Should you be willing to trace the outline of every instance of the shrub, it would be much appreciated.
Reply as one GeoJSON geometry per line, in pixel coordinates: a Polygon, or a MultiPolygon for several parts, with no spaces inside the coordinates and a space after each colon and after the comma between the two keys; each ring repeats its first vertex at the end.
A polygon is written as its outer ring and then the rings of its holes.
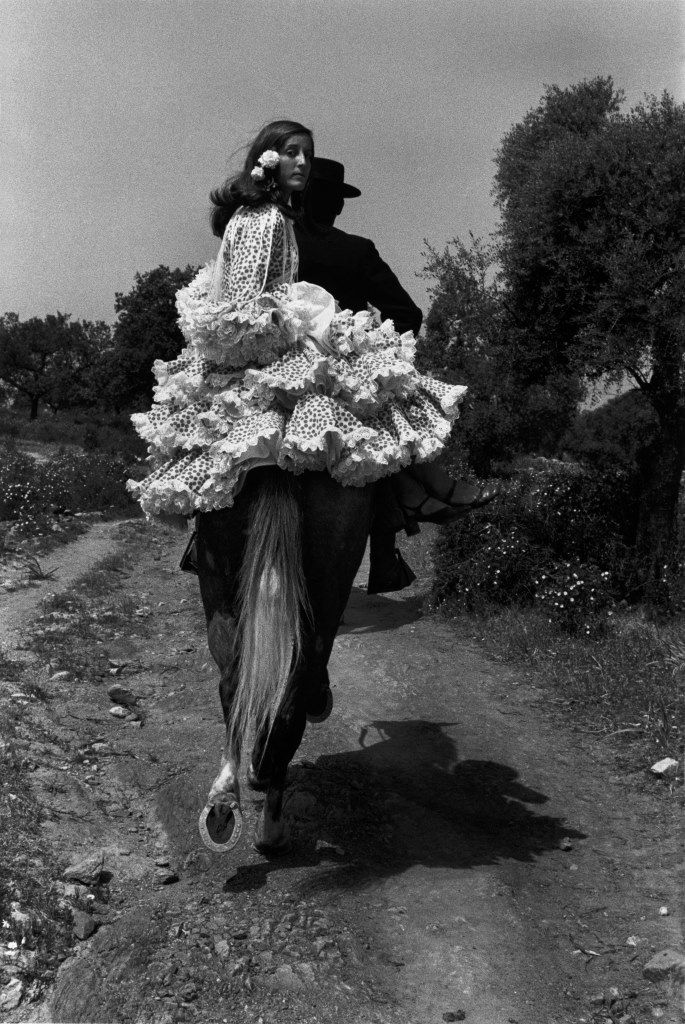
{"type": "Polygon", "coordinates": [[[616,471],[600,474],[583,470],[574,464],[550,463],[547,468],[531,473],[519,498],[521,508],[517,510],[517,517],[522,519],[525,530],[534,541],[550,548],[562,559],[574,557],[583,562],[592,562],[606,566],[626,557],[626,541],[629,535],[633,512],[625,475],[616,471]]]}
{"type": "Polygon", "coordinates": [[[83,439],[83,446],[85,450],[92,451],[100,447],[100,441],[98,431],[94,426],[89,426],[84,430],[83,439]]]}
{"type": "Polygon", "coordinates": [[[582,634],[589,637],[602,631],[604,623],[604,614],[614,603],[611,588],[611,576],[609,572],[600,570],[595,566],[578,561],[563,563],[540,575],[539,579],[535,579],[535,603],[547,616],[549,622],[560,626],[571,635],[582,634]]]}
{"type": "Polygon", "coordinates": [[[533,599],[535,591],[534,578],[542,573],[546,563],[545,552],[531,542],[516,525],[503,528],[494,523],[483,523],[481,518],[479,530],[475,525],[466,531],[451,527],[442,530],[436,541],[434,560],[436,566],[434,595],[439,603],[450,602],[471,610],[479,610],[485,602],[492,601],[499,604],[528,603],[533,599]]]}
{"type": "Polygon", "coordinates": [[[95,511],[109,506],[124,507],[130,500],[125,490],[126,466],[123,458],[96,454],[83,454],[61,451],[49,462],[39,463],[21,453],[5,448],[0,455],[0,520],[15,520],[22,528],[32,528],[54,513],[64,511],[95,511]]]}
{"type": "Polygon", "coordinates": [[[475,610],[488,605],[535,604],[554,622],[571,633],[596,634],[613,602],[629,593],[631,574],[631,553],[625,539],[626,523],[630,511],[622,489],[623,479],[618,472],[602,476],[584,471],[576,465],[536,459],[521,472],[498,502],[443,528],[436,542],[434,596],[438,602],[475,610]]]}

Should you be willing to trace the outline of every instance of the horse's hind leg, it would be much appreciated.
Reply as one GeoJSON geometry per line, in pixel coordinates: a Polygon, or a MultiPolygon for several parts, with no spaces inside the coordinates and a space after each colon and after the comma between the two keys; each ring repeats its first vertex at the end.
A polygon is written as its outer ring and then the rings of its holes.
{"type": "Polygon", "coordinates": [[[282,812],[282,803],[288,765],[300,745],[305,728],[308,708],[328,682],[327,666],[338,626],[364,552],[370,519],[371,488],[344,488],[333,481],[327,473],[309,473],[302,476],[303,565],[311,607],[311,619],[305,624],[301,655],[268,738],[262,735],[253,752],[253,767],[267,787],[264,807],[255,836],[255,846],[264,853],[279,852],[287,842],[287,831],[282,812]]]}
{"type": "Polygon", "coordinates": [[[243,517],[240,508],[198,515],[198,572],[201,592],[207,623],[208,646],[220,672],[219,690],[226,730],[220,769],[210,789],[206,807],[200,818],[200,831],[206,844],[217,850],[230,849],[238,840],[240,833],[240,791],[238,775],[241,755],[239,738],[231,735],[228,724],[237,681],[237,658],[236,643],[237,617],[235,608],[238,575],[244,540],[243,517]]]}

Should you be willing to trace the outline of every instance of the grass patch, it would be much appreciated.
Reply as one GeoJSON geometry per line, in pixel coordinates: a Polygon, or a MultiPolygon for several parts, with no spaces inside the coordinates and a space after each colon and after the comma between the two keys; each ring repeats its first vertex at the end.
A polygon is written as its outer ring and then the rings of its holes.
{"type": "Polygon", "coordinates": [[[118,574],[126,571],[127,563],[126,556],[122,553],[114,553],[101,559],[95,567],[80,577],[74,588],[76,592],[86,594],[91,598],[98,597],[105,597],[112,593],[112,583],[111,574],[118,574]]]}
{"type": "Polygon", "coordinates": [[[682,625],[659,625],[638,621],[634,618],[615,616],[601,637],[569,636],[550,623],[545,615],[533,609],[492,607],[487,615],[478,617],[460,614],[455,621],[478,637],[490,653],[522,667],[540,684],[554,694],[556,703],[565,707],[576,717],[582,719],[589,731],[622,739],[633,746],[635,757],[677,756],[682,747],[685,716],[685,648],[682,625]]]}
{"type": "Polygon", "coordinates": [[[14,659],[4,651],[0,650],[0,680],[12,682],[19,680],[22,676],[25,669],[24,663],[14,659]]]}
{"type": "Polygon", "coordinates": [[[54,670],[67,670],[77,679],[89,678],[93,664],[102,654],[99,644],[123,633],[130,636],[145,632],[145,621],[149,613],[141,605],[140,600],[123,590],[121,575],[146,539],[144,534],[135,531],[127,538],[125,550],[104,556],[92,569],[77,579],[69,590],[47,595],[41,603],[41,614],[34,622],[28,644],[30,650],[52,665],[54,670]]]}
{"type": "MultiPolygon", "coordinates": [[[[30,998],[36,998],[52,981],[71,944],[71,914],[61,903],[61,894],[50,877],[50,865],[53,852],[43,848],[40,838],[41,809],[32,794],[28,778],[31,741],[25,737],[33,731],[25,723],[26,708],[14,704],[0,707],[0,825],[3,835],[3,848],[0,868],[0,985],[15,977],[21,979],[30,998]]],[[[31,689],[22,682],[22,693],[31,689]]]]}

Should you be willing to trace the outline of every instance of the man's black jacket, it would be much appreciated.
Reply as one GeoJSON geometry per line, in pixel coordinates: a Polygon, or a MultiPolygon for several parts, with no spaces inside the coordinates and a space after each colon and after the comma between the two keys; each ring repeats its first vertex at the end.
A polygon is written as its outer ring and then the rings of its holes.
{"type": "Polygon", "coordinates": [[[409,330],[417,333],[422,323],[422,313],[403,288],[390,268],[381,258],[373,242],[365,238],[347,233],[334,227],[310,228],[296,223],[295,227],[299,254],[299,279],[319,285],[331,293],[343,309],[350,309],[354,312],[366,309],[368,302],[379,310],[383,319],[392,319],[399,334],[409,330]]]}

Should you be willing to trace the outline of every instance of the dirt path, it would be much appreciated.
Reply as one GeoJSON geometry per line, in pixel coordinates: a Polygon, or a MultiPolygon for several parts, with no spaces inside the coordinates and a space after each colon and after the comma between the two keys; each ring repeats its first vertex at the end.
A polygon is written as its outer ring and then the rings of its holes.
{"type": "Polygon", "coordinates": [[[51,572],[51,578],[36,582],[27,590],[0,591],[0,648],[16,644],[16,635],[23,624],[29,621],[45,596],[67,590],[76,580],[87,572],[101,559],[117,550],[116,536],[122,521],[98,523],[90,528],[88,532],[76,540],[59,547],[41,559],[44,569],[51,572]]]}
{"type": "Polygon", "coordinates": [[[63,773],[46,829],[57,852],[58,870],[80,856],[102,849],[109,881],[96,891],[96,932],[62,968],[51,999],[41,1006],[21,1005],[6,1020],[200,1022],[418,1024],[464,1019],[475,1024],[573,1024],[584,1021],[676,1021],[667,987],[645,981],[641,970],[656,950],[678,946],[675,816],[655,781],[627,779],[617,771],[607,746],[562,726],[539,692],[432,616],[423,616],[421,582],[398,596],[370,598],[355,588],[330,666],[336,704],[329,722],[309,728],[290,775],[286,808],[295,841],[291,855],[265,861],[248,844],[258,805],[245,796],[248,837],[232,854],[212,858],[199,843],[196,821],[218,761],[222,732],[214,669],[207,656],[196,581],[175,571],[180,538],[139,524],[119,532],[130,569],[111,583],[120,603],[130,594],[127,623],[107,627],[100,616],[91,649],[91,670],[50,703],[79,755],[63,773]],[[112,675],[140,697],[138,721],[113,719],[107,694],[112,675]]]}

